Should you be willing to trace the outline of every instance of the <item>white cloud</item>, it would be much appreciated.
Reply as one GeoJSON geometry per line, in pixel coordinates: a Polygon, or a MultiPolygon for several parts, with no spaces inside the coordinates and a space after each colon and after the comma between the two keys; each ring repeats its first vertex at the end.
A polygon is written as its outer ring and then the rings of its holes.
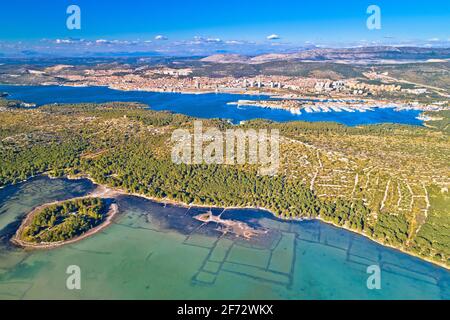
{"type": "Polygon", "coordinates": [[[210,43],[221,43],[223,42],[222,39],[218,38],[207,38],[200,36],[194,36],[193,41],[189,41],[188,44],[193,44],[198,45],[210,43]]]}
{"type": "Polygon", "coordinates": [[[222,40],[218,38],[208,38],[207,37],[206,42],[222,42],[222,40]]]}
{"type": "Polygon", "coordinates": [[[245,42],[234,40],[229,40],[224,43],[228,44],[233,45],[243,44],[245,42]]]}
{"type": "Polygon", "coordinates": [[[167,40],[169,39],[165,36],[161,35],[158,35],[153,39],[158,40],[167,40]]]}
{"type": "Polygon", "coordinates": [[[69,44],[74,43],[76,42],[69,39],[56,39],[55,42],[57,44],[69,44]]]}
{"type": "Polygon", "coordinates": [[[270,40],[277,40],[281,38],[280,36],[276,34],[274,34],[267,36],[267,39],[270,40]]]}

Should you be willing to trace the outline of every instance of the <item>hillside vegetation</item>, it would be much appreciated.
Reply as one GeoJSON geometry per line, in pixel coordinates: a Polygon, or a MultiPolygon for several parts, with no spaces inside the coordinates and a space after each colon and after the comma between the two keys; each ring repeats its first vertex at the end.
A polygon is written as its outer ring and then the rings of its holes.
{"type": "MultiPolygon", "coordinates": [[[[448,189],[450,182],[450,138],[445,125],[434,123],[429,128],[397,125],[379,125],[348,127],[333,123],[275,123],[264,121],[250,121],[241,128],[277,128],[281,134],[281,166],[277,176],[259,176],[257,165],[176,165],[171,160],[171,134],[176,127],[192,129],[193,119],[186,116],[144,109],[142,105],[126,103],[108,103],[106,104],[54,105],[28,110],[8,108],[0,112],[0,186],[21,181],[29,177],[46,172],[54,176],[73,175],[87,175],[99,183],[162,199],[170,199],[186,203],[223,206],[251,206],[267,208],[282,218],[320,218],[363,233],[372,238],[416,254],[448,265],[450,254],[450,200],[448,189]]],[[[220,120],[204,120],[203,127],[213,126],[225,129],[232,125],[220,120]]],[[[440,113],[441,123],[449,114],[440,113]]]]}

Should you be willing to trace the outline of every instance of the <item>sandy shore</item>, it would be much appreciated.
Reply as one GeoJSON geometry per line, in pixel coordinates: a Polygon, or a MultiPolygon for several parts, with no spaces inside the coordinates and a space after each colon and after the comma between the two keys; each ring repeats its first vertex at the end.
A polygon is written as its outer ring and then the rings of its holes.
{"type": "Polygon", "coordinates": [[[220,215],[218,216],[212,215],[210,212],[206,213],[202,213],[193,217],[193,218],[206,224],[212,222],[223,227],[216,229],[224,234],[231,233],[249,240],[255,236],[262,234],[267,233],[267,230],[261,230],[253,228],[243,222],[238,221],[229,219],[221,219],[220,215]]]}

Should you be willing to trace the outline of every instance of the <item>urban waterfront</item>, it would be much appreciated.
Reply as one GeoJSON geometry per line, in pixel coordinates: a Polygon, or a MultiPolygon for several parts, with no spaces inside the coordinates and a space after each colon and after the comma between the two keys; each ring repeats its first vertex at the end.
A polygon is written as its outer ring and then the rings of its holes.
{"type": "Polygon", "coordinates": [[[215,93],[200,94],[164,93],[137,91],[120,91],[102,87],[75,87],[53,86],[18,86],[0,85],[0,91],[9,92],[9,99],[15,99],[30,103],[34,103],[38,106],[46,104],[59,103],[98,103],[115,101],[130,102],[138,102],[148,104],[152,110],[165,110],[194,117],[205,118],[215,118],[228,119],[236,124],[240,122],[255,119],[265,119],[279,122],[292,121],[332,121],[351,126],[367,124],[392,123],[415,125],[421,125],[422,121],[417,119],[421,111],[415,110],[408,110],[396,111],[392,108],[377,108],[372,111],[362,112],[333,111],[329,112],[308,113],[304,112],[300,115],[294,114],[286,110],[263,108],[252,106],[243,106],[227,105],[227,103],[243,100],[271,99],[267,96],[215,93]]]}

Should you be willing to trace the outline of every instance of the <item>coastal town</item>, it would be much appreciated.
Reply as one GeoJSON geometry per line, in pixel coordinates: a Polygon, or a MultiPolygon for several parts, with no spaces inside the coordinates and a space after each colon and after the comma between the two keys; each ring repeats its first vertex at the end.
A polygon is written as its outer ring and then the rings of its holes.
{"type": "MultiPolygon", "coordinates": [[[[394,92],[403,93],[409,93],[417,95],[428,93],[426,88],[414,89],[402,89],[401,85],[385,83],[375,84],[365,83],[355,79],[335,80],[323,78],[278,76],[274,75],[264,75],[253,77],[234,77],[230,76],[220,77],[194,76],[192,69],[188,68],[177,69],[165,67],[159,68],[150,68],[142,67],[138,68],[96,69],[87,69],[75,74],[71,72],[71,66],[55,66],[42,71],[28,70],[28,72],[34,73],[38,72],[45,73],[59,72],[58,78],[67,81],[66,85],[81,86],[107,86],[114,89],[129,91],[184,92],[207,93],[218,92],[247,93],[295,93],[303,95],[330,95],[346,97],[350,96],[367,97],[373,96],[383,92],[390,93],[394,92]]],[[[367,75],[369,80],[374,77],[372,73],[367,75]]],[[[57,82],[50,82],[45,85],[57,84],[57,82]]]]}
{"type": "Polygon", "coordinates": [[[292,99],[288,100],[282,99],[280,100],[239,100],[235,102],[229,102],[228,105],[245,106],[250,106],[273,109],[280,109],[288,111],[295,115],[300,115],[304,112],[308,113],[331,112],[362,112],[373,111],[377,108],[393,108],[395,111],[408,110],[433,111],[446,110],[442,105],[429,104],[431,105],[422,105],[418,103],[395,103],[383,101],[367,100],[361,100],[357,101],[350,99],[346,100],[342,99],[336,100],[324,100],[305,102],[292,99]]]}
{"type": "MultiPolygon", "coordinates": [[[[278,75],[238,76],[225,75],[220,77],[199,75],[195,68],[187,67],[178,67],[116,64],[114,67],[98,65],[94,68],[76,67],[72,65],[54,65],[41,70],[27,69],[23,72],[38,79],[43,78],[40,85],[57,85],[79,87],[102,86],[121,91],[139,91],[173,93],[203,94],[208,93],[221,93],[240,94],[270,97],[257,100],[240,100],[228,103],[229,105],[246,106],[286,110],[297,116],[303,113],[332,112],[363,112],[372,111],[376,108],[392,108],[397,111],[404,110],[437,111],[449,108],[450,96],[447,91],[432,86],[422,85],[413,85],[389,76],[388,72],[380,73],[373,71],[363,73],[363,77],[334,80],[329,78],[278,75]]],[[[9,77],[16,78],[13,73],[9,77]]]]}

